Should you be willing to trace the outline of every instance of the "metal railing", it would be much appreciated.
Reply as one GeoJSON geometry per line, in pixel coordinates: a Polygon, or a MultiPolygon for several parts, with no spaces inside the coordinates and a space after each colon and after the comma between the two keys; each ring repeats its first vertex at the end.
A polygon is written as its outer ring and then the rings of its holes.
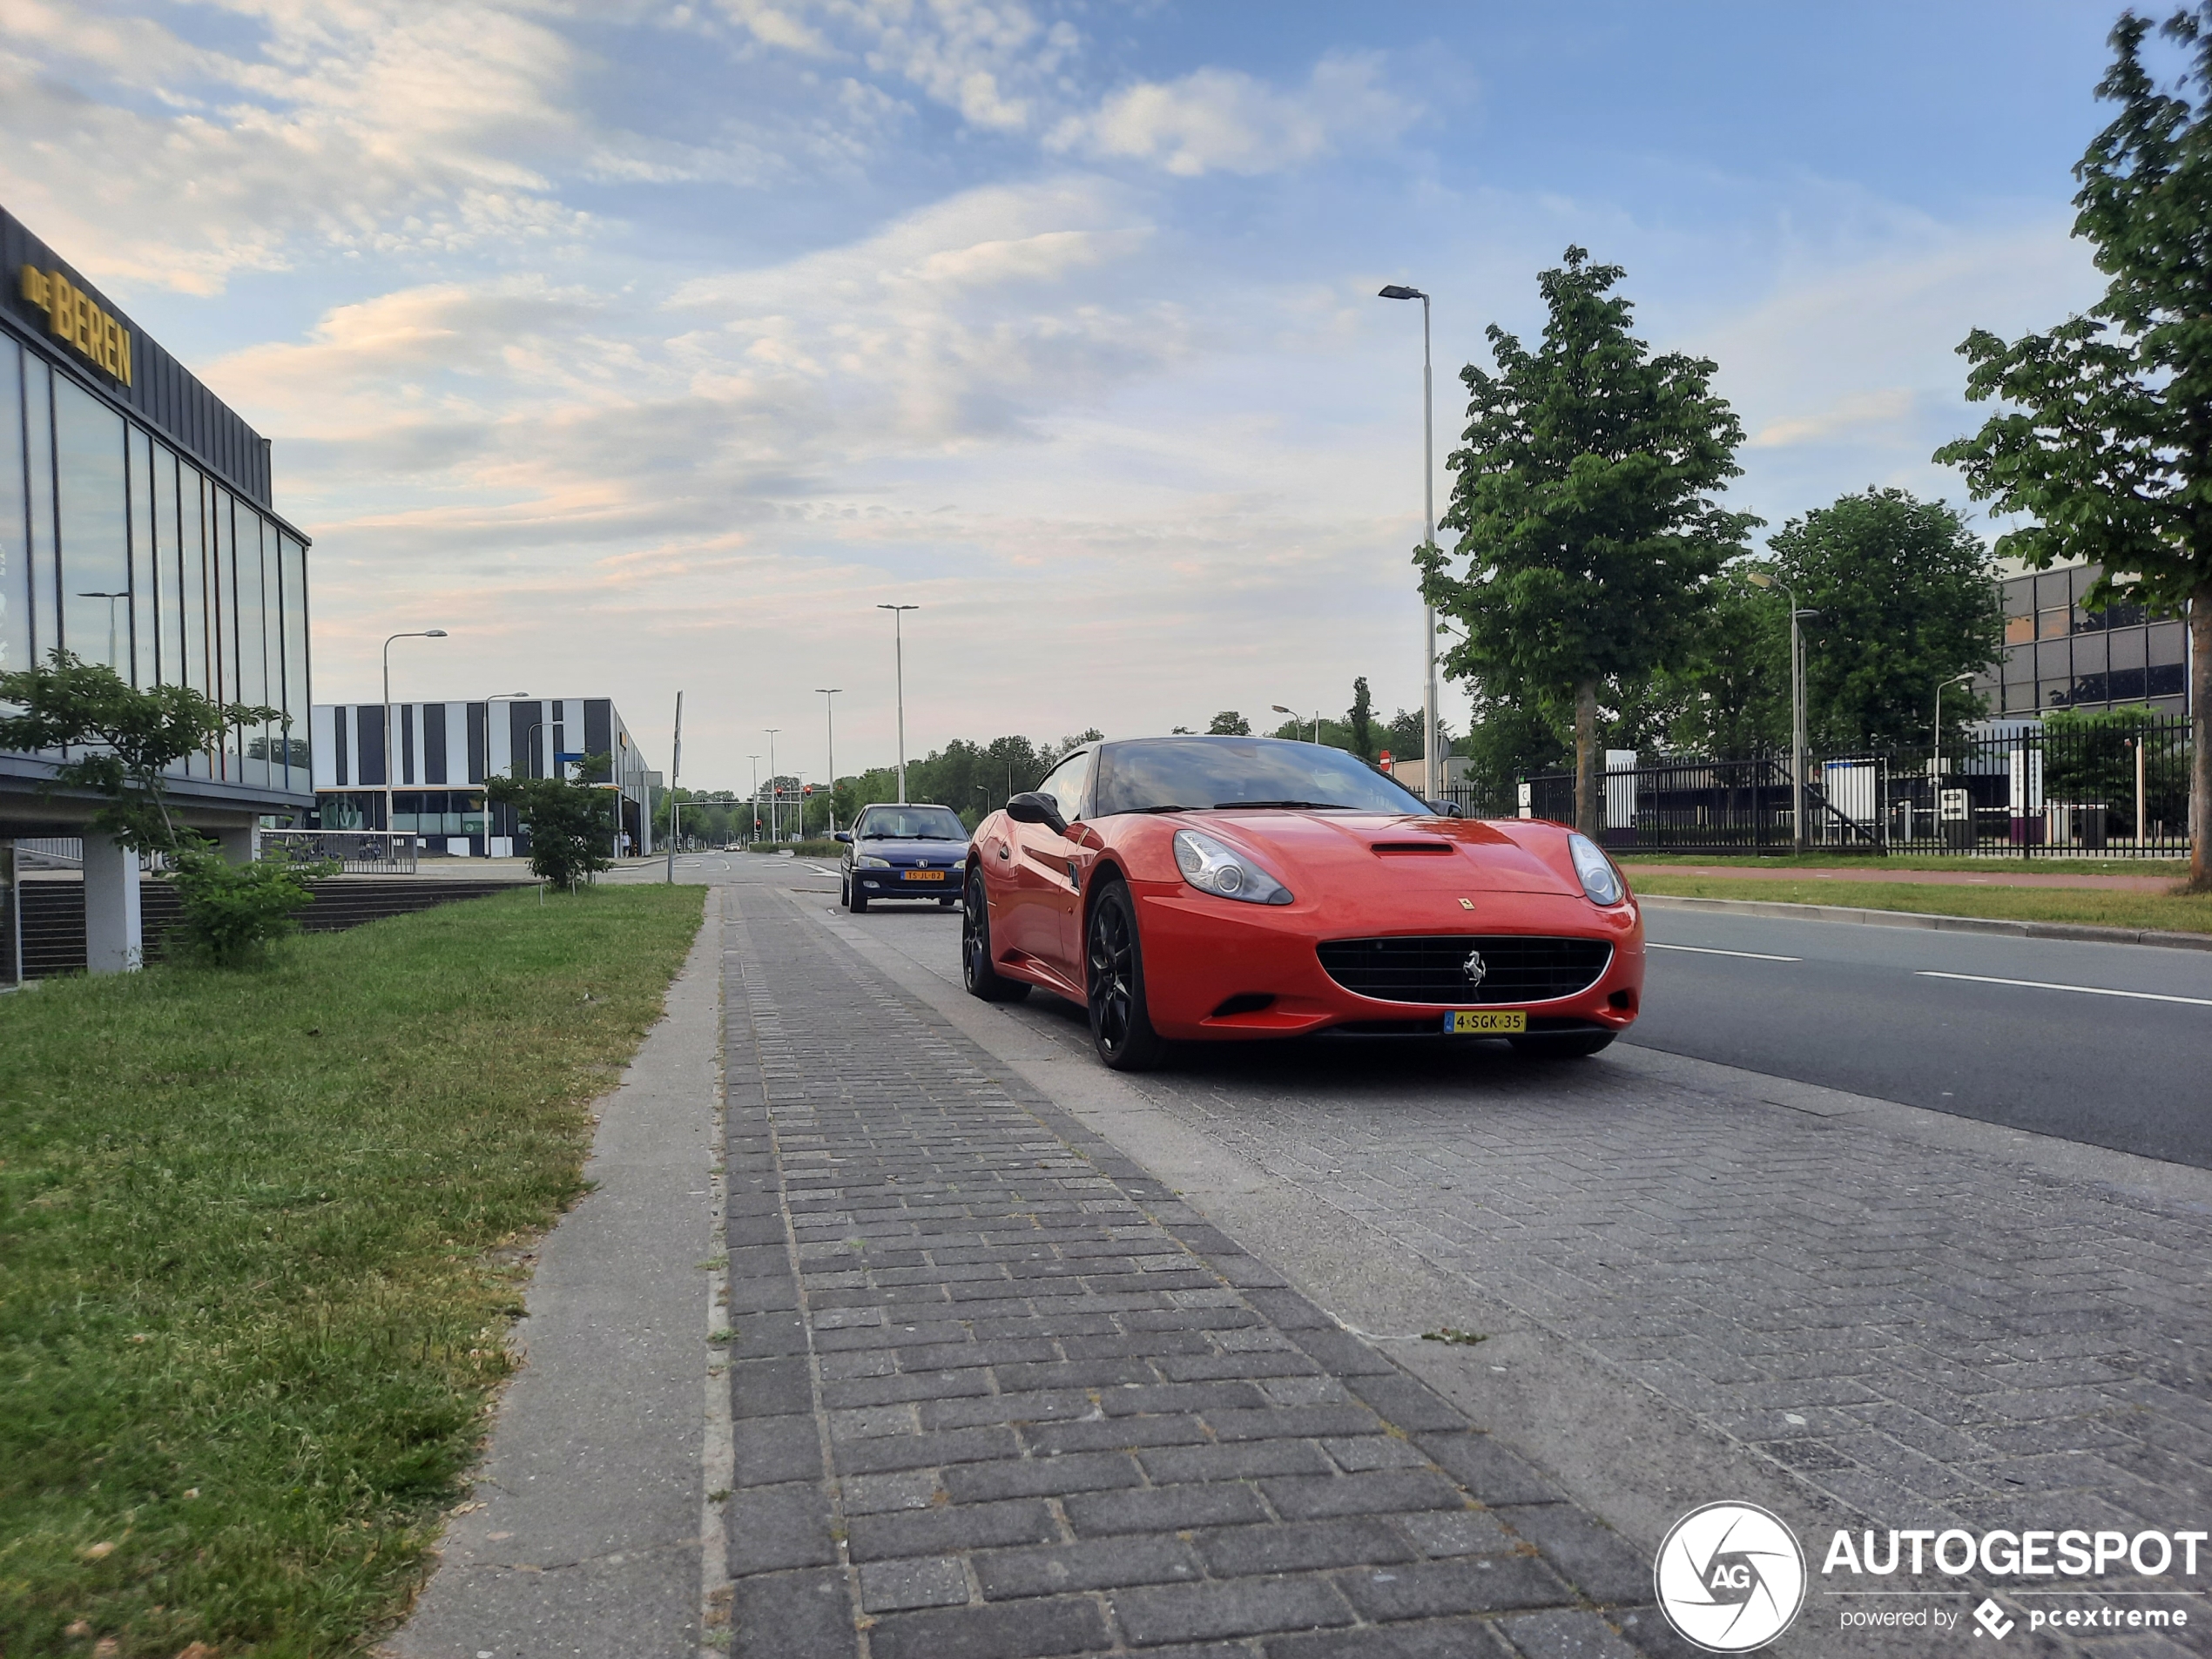
{"type": "MultiPolygon", "coordinates": [[[[1805,770],[1806,842],[1823,850],[1862,853],[1946,853],[1970,856],[2179,859],[2188,857],[2188,722],[2182,716],[2158,716],[2131,726],[2024,730],[1967,739],[1946,747],[1939,772],[1931,752],[1870,752],[1813,758],[1805,770]]],[[[1710,855],[1788,852],[1796,843],[1791,765],[1786,755],[1725,761],[1668,758],[1606,773],[1602,783],[1606,845],[1616,850],[1710,855]]],[[[1469,816],[1527,816],[1574,821],[1574,778],[1565,772],[1531,776],[1512,790],[1462,784],[1447,792],[1469,816]]]]}
{"type": "Polygon", "coordinates": [[[264,855],[277,848],[299,860],[337,860],[345,873],[417,873],[417,838],[414,833],[366,830],[328,830],[285,829],[261,831],[259,842],[264,855]]]}

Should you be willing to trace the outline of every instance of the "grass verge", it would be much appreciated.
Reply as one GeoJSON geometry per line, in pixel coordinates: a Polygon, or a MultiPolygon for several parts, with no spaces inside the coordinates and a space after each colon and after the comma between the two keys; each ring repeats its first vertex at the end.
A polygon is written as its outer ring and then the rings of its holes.
{"type": "Polygon", "coordinates": [[[2154,894],[2061,889],[1896,884],[1869,881],[1747,880],[1641,873],[1630,869],[1631,885],[1638,894],[1850,907],[1905,912],[2212,934],[2212,895],[2171,896],[2154,894]]]}
{"type": "Polygon", "coordinates": [[[2021,873],[2155,877],[2178,883],[2188,877],[2187,860],[2113,859],[1991,858],[1902,853],[1884,857],[1822,854],[1698,856],[1692,853],[1615,853],[1616,861],[1629,868],[1654,864],[1731,869],[1737,867],[1762,870],[1796,868],[1820,871],[1929,871],[1983,875],[2021,873]]]}
{"type": "Polygon", "coordinates": [[[533,890],[287,941],[266,968],[239,973],[164,968],[126,977],[57,981],[0,1000],[0,1650],[3,1654],[301,1656],[353,1652],[412,1592],[439,1518],[475,1457],[490,1393],[509,1368],[505,1327],[522,1307],[517,1244],[579,1195],[591,1113],[655,1019],[700,920],[701,889],[637,885],[539,900],[533,890]]]}

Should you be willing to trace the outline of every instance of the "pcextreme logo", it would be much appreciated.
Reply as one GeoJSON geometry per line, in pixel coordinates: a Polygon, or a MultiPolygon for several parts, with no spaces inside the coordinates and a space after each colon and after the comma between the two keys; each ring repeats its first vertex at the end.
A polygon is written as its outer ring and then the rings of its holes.
{"type": "Polygon", "coordinates": [[[1785,1524],[1765,1509],[1743,1503],[1715,1502],[1693,1511],[1676,1522],[1660,1545],[1655,1575],[1657,1602],[1667,1620],[1684,1639],[1709,1652],[1739,1653],[1764,1647],[1786,1630],[1801,1609],[1806,1594],[1807,1568],[1798,1543],[1785,1524]]]}

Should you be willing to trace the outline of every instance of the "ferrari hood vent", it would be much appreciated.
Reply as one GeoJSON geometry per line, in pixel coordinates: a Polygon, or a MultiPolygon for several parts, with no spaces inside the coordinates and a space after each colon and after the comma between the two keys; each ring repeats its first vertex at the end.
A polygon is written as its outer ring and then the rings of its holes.
{"type": "Polygon", "coordinates": [[[1453,843],[1442,840],[1393,840],[1371,843],[1372,848],[1377,854],[1447,854],[1454,850],[1453,843]]]}

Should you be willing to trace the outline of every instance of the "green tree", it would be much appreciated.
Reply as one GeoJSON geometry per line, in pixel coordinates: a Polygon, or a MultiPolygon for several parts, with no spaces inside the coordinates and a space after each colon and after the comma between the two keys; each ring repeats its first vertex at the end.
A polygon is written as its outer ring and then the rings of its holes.
{"type": "Polygon", "coordinates": [[[2121,600],[2188,615],[2192,645],[2191,890],[2212,890],[2212,3],[2171,15],[2161,31],[2187,52],[2186,67],[2171,86],[2161,88],[2141,60],[2149,20],[2128,11],[2110,33],[2114,58],[2095,91],[2119,110],[2078,163],[2074,233],[2089,241],[2108,286],[2087,314],[2011,343],[1977,328],[1959,347],[1971,364],[1967,397],[2003,405],[1976,434],[1943,447],[1934,458],[1962,468],[1973,495],[2029,522],[1998,538],[1996,551],[2040,568],[2068,556],[2100,562],[2104,571],[2087,599],[2094,607],[2121,600]]]}
{"type": "Polygon", "coordinates": [[[1656,356],[1629,333],[1631,305],[1612,291],[1625,274],[1621,266],[1588,264],[1585,249],[1568,247],[1563,265],[1539,277],[1549,318],[1536,352],[1494,324],[1487,331],[1497,373],[1470,365],[1461,374],[1471,400],[1463,447],[1447,461],[1457,477],[1444,525],[1460,533],[1451,556],[1431,547],[1415,551],[1430,603],[1460,623],[1467,637],[1447,654],[1447,671],[1510,697],[1568,698],[1575,712],[1577,826],[1594,834],[1601,823],[1599,691],[1608,677],[1631,680],[1680,661],[1709,603],[1711,578],[1757,520],[1722,509],[1713,495],[1741,470],[1732,458],[1743,436],[1737,415],[1710,387],[1716,364],[1676,353],[1656,356]]]}
{"type": "Polygon", "coordinates": [[[216,703],[188,687],[164,685],[140,691],[107,666],[86,663],[58,648],[45,665],[0,674],[0,704],[17,705],[18,713],[0,716],[0,750],[34,753],[69,750],[70,758],[57,765],[49,789],[75,789],[98,794],[105,802],[88,820],[89,831],[142,850],[168,852],[199,839],[173,820],[169,809],[165,774],[177,762],[214,747],[226,730],[282,720],[283,711],[269,706],[216,703]]]}
{"type": "MultiPolygon", "coordinates": [[[[1788,523],[1769,543],[1775,573],[1816,616],[1802,623],[1809,741],[1827,749],[1926,746],[1935,686],[1962,673],[1979,671],[2002,651],[2002,609],[1986,550],[1947,503],[1919,502],[1904,490],[1870,489],[1788,523]]],[[[1959,686],[1946,693],[1945,713],[1962,723],[1982,713],[1979,702],[1959,686]]],[[[1778,617],[1785,671],[1788,600],[1770,591],[1766,604],[1778,617]]]]}
{"type": "Polygon", "coordinates": [[[2144,822],[2174,822],[2186,808],[2186,774],[2177,744],[2166,735],[2165,716],[2143,705],[2094,710],[2054,710],[2044,717],[2044,793],[2051,800],[2106,804],[2131,834],[2136,809],[2137,745],[2144,745],[2144,822]]]}
{"type": "Polygon", "coordinates": [[[1213,718],[1208,728],[1208,735],[1251,736],[1251,727],[1248,719],[1237,711],[1231,710],[1218,712],[1213,718]]]}
{"type": "Polygon", "coordinates": [[[1353,701],[1345,718],[1352,752],[1363,760],[1372,762],[1375,757],[1373,711],[1369,686],[1366,677],[1360,675],[1353,682],[1353,701]]]}
{"type": "Polygon", "coordinates": [[[1777,752],[1788,745],[1790,708],[1787,606],[1748,580],[1752,563],[1734,563],[1723,570],[1713,587],[1713,605],[1682,661],[1662,676],[1679,704],[1668,732],[1670,746],[1699,758],[1738,761],[1777,752]]]}
{"type": "MultiPolygon", "coordinates": [[[[1470,781],[1481,792],[1501,803],[1513,800],[1515,786],[1524,779],[1556,771],[1572,764],[1572,722],[1567,711],[1523,700],[1490,698],[1478,695],[1474,724],[1460,747],[1467,759],[1470,781]]],[[[1409,716],[1418,739],[1420,714],[1409,716]]]]}
{"type": "MultiPolygon", "coordinates": [[[[609,851],[613,828],[612,804],[615,792],[587,783],[555,778],[490,779],[485,789],[490,801],[512,806],[530,838],[532,871],[551,883],[572,888],[581,878],[611,867],[609,851]]],[[[579,770],[588,774],[608,763],[607,756],[589,757],[579,770]]]]}

